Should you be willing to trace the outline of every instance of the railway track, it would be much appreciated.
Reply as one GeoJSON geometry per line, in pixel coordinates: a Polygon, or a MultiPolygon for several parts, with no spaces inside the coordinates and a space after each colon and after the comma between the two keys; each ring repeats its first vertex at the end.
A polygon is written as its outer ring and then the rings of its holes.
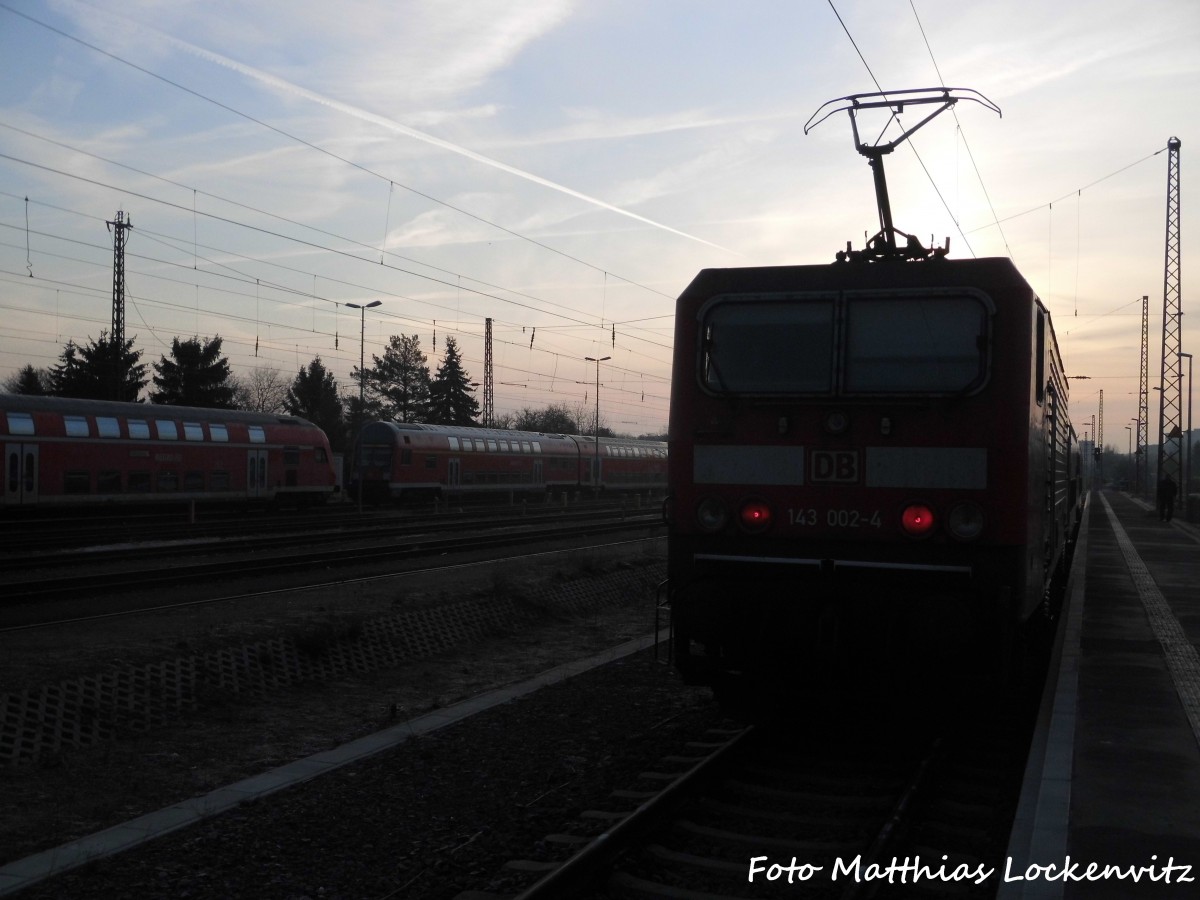
{"type": "MultiPolygon", "coordinates": [[[[184,583],[203,582],[249,576],[259,578],[275,574],[358,566],[473,550],[490,549],[590,535],[602,535],[659,524],[657,512],[628,517],[618,511],[598,522],[596,514],[542,517],[538,522],[505,523],[487,530],[463,533],[459,522],[457,535],[441,536],[425,528],[402,530],[405,541],[379,544],[380,534],[371,531],[372,546],[345,546],[316,550],[292,536],[271,536],[235,546],[182,547],[171,545],[154,548],[138,547],[115,552],[71,554],[70,562],[90,568],[83,574],[54,574],[48,571],[22,580],[8,580],[0,607],[7,608],[37,604],[53,599],[92,596],[184,583]],[[113,562],[117,557],[142,563],[154,555],[170,563],[100,572],[93,569],[98,561],[113,562]],[[217,560],[181,565],[179,558],[193,552],[222,556],[217,560]]],[[[55,557],[56,571],[62,559],[55,557]]],[[[321,541],[328,546],[328,536],[321,541]]]]}
{"type": "Polygon", "coordinates": [[[590,811],[540,843],[533,859],[512,860],[485,890],[460,893],[455,900],[547,900],[560,897],[665,898],[672,900],[726,900],[804,895],[859,900],[870,897],[992,897],[1015,806],[1028,736],[1028,724],[1005,717],[998,722],[953,721],[939,738],[929,729],[887,731],[858,723],[812,723],[809,732],[761,727],[711,732],[642,776],[638,789],[616,792],[604,808],[590,811]]]}
{"type": "Polygon", "coordinates": [[[246,509],[232,515],[225,511],[203,510],[204,518],[194,522],[178,515],[135,513],[64,518],[0,518],[0,562],[6,569],[44,558],[69,559],[72,551],[85,552],[96,545],[112,548],[114,544],[151,544],[171,541],[179,545],[265,534],[287,535],[302,538],[306,535],[344,534],[351,537],[374,534],[393,535],[428,527],[541,516],[604,514],[627,509],[633,512],[658,508],[654,501],[622,496],[615,501],[577,501],[570,503],[496,504],[468,507],[446,504],[370,510],[362,513],[346,508],[314,508],[282,514],[264,509],[246,509]]]}

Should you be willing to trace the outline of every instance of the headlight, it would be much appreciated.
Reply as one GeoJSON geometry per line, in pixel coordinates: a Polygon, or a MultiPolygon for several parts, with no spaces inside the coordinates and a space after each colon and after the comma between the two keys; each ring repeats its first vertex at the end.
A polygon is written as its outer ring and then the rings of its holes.
{"type": "Polygon", "coordinates": [[[965,541],[977,539],[984,529],[984,518],[982,510],[977,504],[970,502],[964,502],[956,505],[951,511],[948,521],[948,529],[955,538],[965,541]]]}
{"type": "Polygon", "coordinates": [[[697,507],[697,522],[702,531],[712,533],[722,530],[727,521],[727,513],[721,502],[713,498],[704,498],[697,507]]]}

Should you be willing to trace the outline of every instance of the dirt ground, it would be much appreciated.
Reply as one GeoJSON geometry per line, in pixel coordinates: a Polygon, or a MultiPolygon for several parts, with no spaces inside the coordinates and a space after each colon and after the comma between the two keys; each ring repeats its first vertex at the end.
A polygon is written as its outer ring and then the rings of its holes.
{"type": "MultiPolygon", "coordinates": [[[[548,614],[539,624],[492,636],[467,646],[390,669],[324,683],[302,685],[263,700],[241,699],[210,705],[149,734],[131,735],[35,763],[0,769],[0,848],[0,863],[17,859],[339,744],[403,720],[652,632],[655,598],[640,595],[584,615],[548,614]]],[[[637,548],[621,553],[583,552],[536,562],[509,562],[464,568],[452,576],[347,583],[336,591],[290,593],[245,604],[199,605],[165,615],[145,615],[0,636],[0,693],[92,672],[106,665],[137,663],[261,637],[334,610],[364,615],[452,596],[518,591],[556,579],[580,578],[615,565],[653,565],[655,556],[637,548]]]]}

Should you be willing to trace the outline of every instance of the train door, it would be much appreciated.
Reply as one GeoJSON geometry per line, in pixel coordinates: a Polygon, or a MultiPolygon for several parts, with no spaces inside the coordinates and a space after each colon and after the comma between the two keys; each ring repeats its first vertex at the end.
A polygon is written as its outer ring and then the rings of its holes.
{"type": "Polygon", "coordinates": [[[38,503],[39,459],[39,446],[35,444],[14,444],[5,444],[4,482],[3,499],[4,505],[32,505],[38,503]]]}
{"type": "Polygon", "coordinates": [[[268,451],[264,449],[253,449],[248,451],[247,474],[247,498],[265,498],[268,494],[268,468],[267,464],[268,456],[268,451]]]}
{"type": "Polygon", "coordinates": [[[459,458],[449,458],[447,461],[447,486],[452,487],[456,487],[460,484],[461,476],[461,462],[459,458]]]}
{"type": "Polygon", "coordinates": [[[535,460],[533,467],[533,484],[540,485],[544,483],[543,472],[543,462],[540,460],[535,460]]]}

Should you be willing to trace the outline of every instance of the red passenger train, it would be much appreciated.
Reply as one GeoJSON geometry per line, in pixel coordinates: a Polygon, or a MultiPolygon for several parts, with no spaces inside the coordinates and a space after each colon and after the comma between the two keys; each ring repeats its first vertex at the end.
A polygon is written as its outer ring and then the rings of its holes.
{"type": "Polygon", "coordinates": [[[183,501],[275,501],[300,505],[324,501],[335,491],[336,477],[327,436],[315,425],[297,417],[240,411],[18,395],[0,395],[0,444],[5,452],[0,504],[4,509],[122,504],[158,504],[183,501]]]}
{"type": "Polygon", "coordinates": [[[677,301],[669,443],[669,573],[675,662],[687,682],[712,684],[721,692],[835,684],[870,668],[883,677],[915,658],[959,667],[981,662],[993,673],[1006,670],[1025,627],[1042,615],[1051,579],[1062,569],[1082,498],[1077,442],[1067,414],[1067,385],[1049,313],[1008,259],[951,260],[934,258],[916,262],[884,261],[701,271],[677,301]]]}
{"type": "Polygon", "coordinates": [[[360,434],[360,451],[362,455],[364,498],[373,502],[447,496],[506,495],[510,493],[541,495],[580,491],[660,491],[666,488],[667,450],[665,443],[616,438],[600,438],[598,450],[595,437],[515,431],[496,429],[378,421],[365,425],[360,434]]]}

